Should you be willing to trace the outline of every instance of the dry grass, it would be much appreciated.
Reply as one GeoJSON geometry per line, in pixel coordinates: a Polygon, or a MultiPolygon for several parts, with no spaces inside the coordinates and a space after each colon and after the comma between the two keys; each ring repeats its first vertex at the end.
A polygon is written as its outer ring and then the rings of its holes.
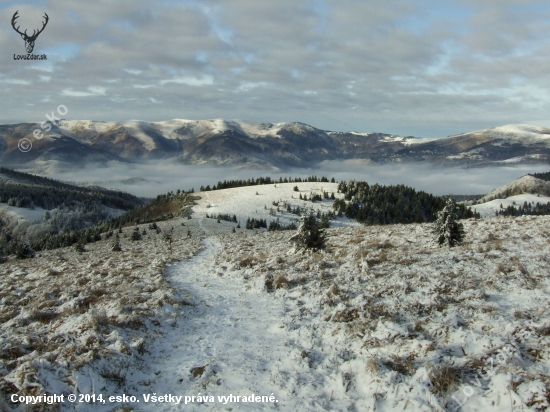
{"type": "Polygon", "coordinates": [[[391,356],[390,360],[383,361],[383,364],[393,370],[403,375],[407,375],[409,376],[413,375],[416,370],[416,368],[413,362],[416,357],[416,354],[410,354],[404,357],[399,357],[395,355],[391,356]]]}
{"type": "Polygon", "coordinates": [[[440,396],[445,396],[457,387],[461,380],[461,370],[451,365],[445,364],[441,364],[443,365],[438,365],[431,368],[429,374],[432,386],[432,393],[438,394],[440,396]]]}
{"type": "MultiPolygon", "coordinates": [[[[180,236],[174,236],[173,253],[169,254],[159,235],[151,232],[148,239],[138,242],[121,239],[122,252],[114,253],[110,251],[110,240],[104,240],[87,245],[88,253],[78,255],[70,248],[39,252],[40,256],[22,261],[10,259],[0,266],[0,293],[4,296],[0,310],[0,324],[3,342],[0,357],[7,367],[0,374],[0,387],[8,385],[4,378],[9,373],[17,390],[12,392],[22,394],[52,392],[48,383],[40,372],[40,368],[50,368],[53,362],[61,375],[71,376],[72,372],[96,361],[126,359],[133,365],[146,344],[132,344],[140,335],[144,338],[154,336],[147,329],[146,324],[161,325],[157,319],[166,316],[164,310],[158,308],[160,303],[176,302],[175,292],[164,279],[162,272],[165,265],[173,259],[187,259],[202,248],[200,238],[187,238],[187,226],[180,230],[180,236]],[[115,350],[107,337],[117,330],[115,350]],[[149,317],[151,322],[144,322],[149,317]]],[[[124,385],[123,363],[115,362],[111,367],[91,366],[107,378],[120,385],[124,385]]],[[[164,231],[167,225],[178,227],[172,222],[161,222],[164,231]]]]}
{"type": "Polygon", "coordinates": [[[281,274],[276,276],[273,282],[273,286],[275,289],[288,288],[289,286],[289,282],[287,278],[283,275],[281,274]]]}

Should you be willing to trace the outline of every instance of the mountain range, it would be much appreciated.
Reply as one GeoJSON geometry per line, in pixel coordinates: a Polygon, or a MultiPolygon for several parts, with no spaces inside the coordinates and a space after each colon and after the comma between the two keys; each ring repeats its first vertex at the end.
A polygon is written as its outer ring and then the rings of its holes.
{"type": "Polygon", "coordinates": [[[339,132],[323,130],[299,122],[277,123],[263,123],[235,120],[194,120],[175,119],[161,122],[128,121],[122,122],[109,122],[82,120],[61,120],[40,140],[33,138],[33,130],[40,129],[40,123],[28,123],[0,125],[0,164],[12,167],[30,168],[38,172],[68,170],[91,163],[106,164],[113,161],[138,163],[149,160],[171,159],[186,164],[205,164],[229,166],[234,168],[281,169],[292,167],[311,167],[323,161],[359,159],[374,163],[401,162],[428,162],[451,166],[479,167],[512,163],[548,163],[550,156],[550,129],[537,126],[523,125],[509,125],[454,135],[437,139],[426,139],[382,133],[339,132]],[[32,149],[26,153],[18,150],[18,141],[27,137],[32,143],[32,149]]]}

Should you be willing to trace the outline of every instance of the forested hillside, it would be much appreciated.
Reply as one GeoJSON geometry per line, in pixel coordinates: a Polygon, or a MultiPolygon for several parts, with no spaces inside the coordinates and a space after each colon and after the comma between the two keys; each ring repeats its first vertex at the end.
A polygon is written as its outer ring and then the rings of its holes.
{"type": "MultiPolygon", "coordinates": [[[[92,188],[83,188],[51,179],[11,170],[1,167],[0,172],[0,202],[17,208],[43,208],[44,212],[40,221],[33,221],[18,219],[16,210],[12,208],[11,212],[4,210],[0,212],[0,254],[18,254],[23,257],[30,254],[30,245],[37,250],[43,249],[46,244],[45,239],[51,239],[59,236],[75,238],[74,233],[82,233],[76,237],[90,241],[99,237],[98,229],[90,228],[115,216],[135,209],[144,204],[142,200],[130,194],[98,187],[92,188]]],[[[56,241],[48,243],[51,247],[64,243],[56,241]]]]}
{"type": "MultiPolygon", "coordinates": [[[[344,194],[344,199],[336,199],[333,206],[335,212],[339,215],[345,215],[349,218],[355,219],[359,222],[369,225],[381,224],[418,223],[434,221],[438,211],[442,210],[445,205],[446,198],[432,195],[403,185],[382,186],[378,184],[370,185],[366,182],[353,181],[347,182],[339,182],[338,191],[344,194]]],[[[459,218],[479,217],[479,215],[471,211],[463,205],[459,204],[457,208],[459,218]]]]}
{"type": "Polygon", "coordinates": [[[64,183],[51,179],[15,171],[0,167],[0,203],[6,203],[11,206],[31,208],[38,207],[49,210],[59,207],[67,207],[76,206],[93,207],[100,204],[108,207],[125,210],[130,210],[144,203],[139,198],[127,193],[99,188],[85,188],[64,183]]]}

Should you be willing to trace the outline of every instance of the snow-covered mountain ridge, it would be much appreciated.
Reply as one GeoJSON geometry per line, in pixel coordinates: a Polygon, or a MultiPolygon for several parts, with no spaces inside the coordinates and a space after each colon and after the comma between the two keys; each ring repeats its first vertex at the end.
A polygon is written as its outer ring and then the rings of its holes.
{"type": "Polygon", "coordinates": [[[526,125],[508,125],[436,139],[429,139],[370,132],[339,132],[323,130],[298,122],[266,123],[223,119],[201,120],[174,119],[169,121],[149,122],[136,120],[117,122],[105,122],[86,120],[62,120],[41,140],[34,139],[33,132],[40,124],[32,123],[0,126],[0,160],[7,165],[51,167],[64,168],[79,167],[88,163],[107,163],[114,160],[136,163],[150,159],[174,159],[187,164],[211,164],[242,168],[283,169],[291,167],[310,167],[326,160],[364,159],[374,163],[413,161],[426,161],[447,165],[486,166],[507,163],[547,163],[550,155],[550,129],[526,125]],[[31,151],[22,154],[16,146],[20,138],[29,138],[33,144],[31,151]]]}

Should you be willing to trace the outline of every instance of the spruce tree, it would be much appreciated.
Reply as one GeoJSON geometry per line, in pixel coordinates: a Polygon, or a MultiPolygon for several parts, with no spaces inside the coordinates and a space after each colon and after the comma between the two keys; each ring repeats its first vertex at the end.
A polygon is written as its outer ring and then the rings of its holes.
{"type": "Polygon", "coordinates": [[[31,258],[35,256],[34,250],[30,247],[28,243],[23,241],[19,241],[15,243],[14,251],[17,259],[22,259],[31,258]]]}
{"type": "Polygon", "coordinates": [[[121,251],[121,250],[119,238],[118,232],[113,239],[110,249],[114,252],[118,252],[121,251]]]}
{"type": "Polygon", "coordinates": [[[311,208],[308,214],[306,211],[301,218],[299,227],[297,231],[289,240],[295,244],[298,249],[309,249],[316,250],[323,249],[325,246],[326,234],[324,230],[320,228],[320,224],[317,220],[316,215],[311,208]]]}
{"type": "Polygon", "coordinates": [[[458,221],[457,213],[456,209],[457,209],[456,203],[454,199],[448,198],[444,209],[438,212],[436,221],[434,222],[433,233],[436,235],[436,239],[439,245],[448,245],[450,248],[462,242],[465,234],[463,224],[458,221]]]}
{"type": "Polygon", "coordinates": [[[75,249],[76,253],[81,254],[86,251],[84,244],[80,241],[78,241],[75,245],[75,249]]]}
{"type": "Polygon", "coordinates": [[[134,230],[131,237],[131,240],[136,241],[138,241],[142,239],[142,237],[139,230],[138,226],[135,226],[134,230]]]}

